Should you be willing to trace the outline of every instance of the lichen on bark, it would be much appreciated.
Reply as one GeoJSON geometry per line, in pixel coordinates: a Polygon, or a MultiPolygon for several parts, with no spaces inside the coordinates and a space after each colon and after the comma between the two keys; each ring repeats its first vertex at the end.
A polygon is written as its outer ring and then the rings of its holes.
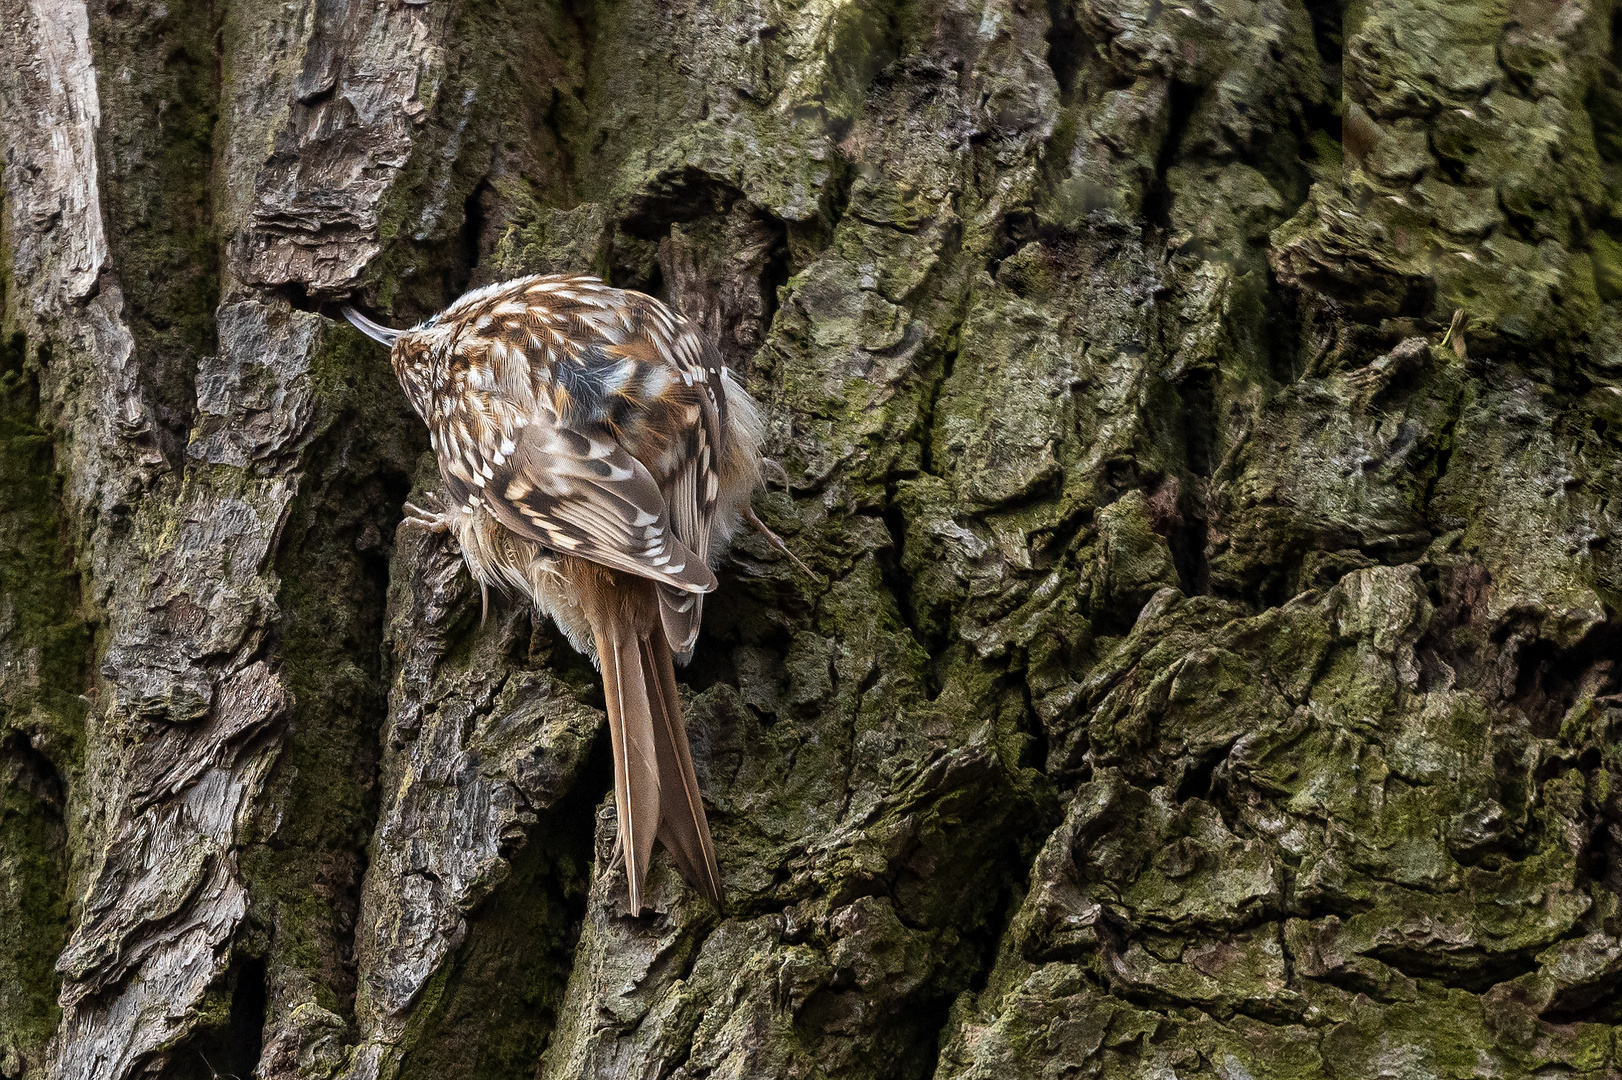
{"type": "Polygon", "coordinates": [[[0,0],[7,66],[0,70],[4,310],[0,445],[0,1077],[428,1077],[1613,1076],[1622,1070],[1622,881],[1617,874],[1618,437],[1622,437],[1622,14],[1607,0],[1247,0],[1172,5],[1140,0],[477,4],[0,0]],[[596,673],[548,625],[499,596],[487,621],[454,547],[400,525],[402,502],[434,488],[435,464],[379,350],[331,317],[344,296],[408,324],[484,282],[570,269],[661,295],[702,326],[766,410],[771,483],[755,506],[816,574],[745,536],[724,565],[682,693],[729,900],[714,911],[656,857],[650,916],[632,919],[608,862],[614,823],[596,673]]]}

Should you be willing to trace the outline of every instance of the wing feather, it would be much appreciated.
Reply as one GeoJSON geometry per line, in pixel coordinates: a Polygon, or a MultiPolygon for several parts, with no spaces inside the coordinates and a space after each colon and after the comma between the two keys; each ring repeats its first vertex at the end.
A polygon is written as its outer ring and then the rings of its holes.
{"type": "Polygon", "coordinates": [[[711,592],[717,583],[705,560],[674,535],[664,498],[646,467],[619,445],[570,430],[545,417],[545,422],[533,422],[520,432],[513,452],[501,465],[481,462],[494,476],[485,486],[485,502],[504,526],[541,544],[689,593],[711,592]]]}
{"type": "MultiPolygon", "coordinates": [[[[718,453],[725,428],[726,404],[718,357],[689,329],[682,330],[677,346],[666,350],[674,367],[684,372],[684,387],[697,405],[677,467],[663,484],[663,491],[670,513],[673,531],[708,564],[719,490],[718,453]],[[702,358],[702,368],[692,365],[692,358],[702,358]]],[[[701,596],[683,597],[666,587],[659,588],[662,624],[674,655],[685,664],[697,639],[704,605],[701,596]]]]}

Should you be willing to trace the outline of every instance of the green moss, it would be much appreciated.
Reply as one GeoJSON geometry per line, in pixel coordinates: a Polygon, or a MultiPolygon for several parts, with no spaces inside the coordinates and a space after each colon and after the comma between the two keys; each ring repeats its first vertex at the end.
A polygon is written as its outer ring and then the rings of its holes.
{"type": "Polygon", "coordinates": [[[470,918],[467,942],[423,990],[403,1042],[399,1080],[526,1080],[532,1076],[560,1013],[590,867],[594,806],[579,797],[548,812],[513,859],[510,875],[470,918]]]}
{"type": "Polygon", "coordinates": [[[59,981],[54,969],[55,960],[65,943],[69,929],[64,792],[54,772],[16,735],[0,738],[0,1075],[21,1076],[25,1067],[31,1076],[42,1066],[45,1048],[56,1028],[60,1013],[55,1000],[59,981]]]}
{"type": "Polygon", "coordinates": [[[1156,531],[1148,498],[1140,491],[1132,491],[1098,511],[1098,588],[1093,597],[1099,616],[1119,620],[1135,620],[1138,612],[1153,594],[1161,588],[1176,588],[1179,580],[1165,538],[1156,531]]]}
{"type": "Polygon", "coordinates": [[[571,210],[543,209],[524,192],[513,192],[506,200],[511,207],[508,223],[493,253],[493,277],[505,278],[535,273],[590,272],[611,281],[609,222],[600,204],[584,204],[571,210]]]}
{"type": "Polygon", "coordinates": [[[1594,285],[1601,300],[1612,303],[1622,300],[1622,244],[1603,233],[1596,233],[1591,236],[1594,285]]]}
{"type": "Polygon", "coordinates": [[[98,8],[90,20],[97,61],[102,121],[97,141],[103,213],[111,252],[125,300],[124,319],[131,329],[156,413],[168,439],[182,440],[194,401],[193,380],[200,359],[214,351],[214,310],[219,299],[219,241],[213,222],[214,131],[219,109],[216,61],[219,6],[207,0],[141,2],[98,8]]]}
{"type": "Polygon", "coordinates": [[[38,390],[25,357],[25,342],[21,334],[10,334],[0,345],[0,592],[9,607],[0,634],[12,674],[0,681],[3,694],[0,730],[23,730],[64,775],[76,769],[82,757],[82,723],[86,708],[82,696],[88,684],[89,630],[81,612],[79,579],[63,546],[59,478],[55,473],[51,437],[37,425],[38,390]]]}
{"type": "Polygon", "coordinates": [[[57,1024],[55,959],[68,937],[68,796],[82,766],[91,634],[81,608],[79,581],[63,539],[59,488],[51,439],[37,424],[38,391],[22,334],[6,333],[0,340],[0,1070],[11,1076],[41,1068],[46,1044],[57,1024]]]}

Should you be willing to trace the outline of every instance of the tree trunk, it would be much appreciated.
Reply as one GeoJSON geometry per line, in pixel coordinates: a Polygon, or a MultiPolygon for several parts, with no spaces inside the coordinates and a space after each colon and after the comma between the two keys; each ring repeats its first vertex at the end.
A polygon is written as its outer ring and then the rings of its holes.
{"type": "Polygon", "coordinates": [[[0,348],[0,1078],[489,1078],[1622,1076],[1622,623],[1622,318],[1622,23],[1608,0],[1019,0],[535,3],[518,0],[0,0],[4,332],[0,348]],[[755,503],[817,578],[747,537],[726,565],[682,692],[729,897],[716,912],[656,855],[646,918],[628,916],[622,874],[606,872],[614,825],[601,693],[590,665],[517,600],[481,601],[449,541],[399,526],[404,501],[435,486],[435,463],[380,348],[330,317],[348,295],[405,326],[483,282],[568,268],[662,296],[706,327],[769,415],[773,484],[755,503]]]}

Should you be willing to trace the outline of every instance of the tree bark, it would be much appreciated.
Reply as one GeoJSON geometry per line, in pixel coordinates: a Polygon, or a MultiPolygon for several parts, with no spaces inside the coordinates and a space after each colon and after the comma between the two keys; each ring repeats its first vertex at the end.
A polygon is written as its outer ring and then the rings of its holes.
{"type": "Polygon", "coordinates": [[[1622,1076],[1622,1015],[1622,537],[1622,16],[1608,0],[1051,0],[525,3],[514,0],[0,0],[4,335],[0,343],[0,1078],[481,1078],[1622,1076]],[[435,486],[434,460],[380,349],[331,317],[345,296],[409,325],[484,282],[567,268],[659,295],[702,324],[765,407],[774,482],[755,504],[818,577],[745,537],[724,568],[693,663],[679,677],[728,897],[716,912],[656,855],[647,917],[628,916],[622,875],[605,873],[614,827],[600,688],[588,663],[515,599],[479,619],[479,596],[448,540],[400,527],[402,502],[435,486]]]}

